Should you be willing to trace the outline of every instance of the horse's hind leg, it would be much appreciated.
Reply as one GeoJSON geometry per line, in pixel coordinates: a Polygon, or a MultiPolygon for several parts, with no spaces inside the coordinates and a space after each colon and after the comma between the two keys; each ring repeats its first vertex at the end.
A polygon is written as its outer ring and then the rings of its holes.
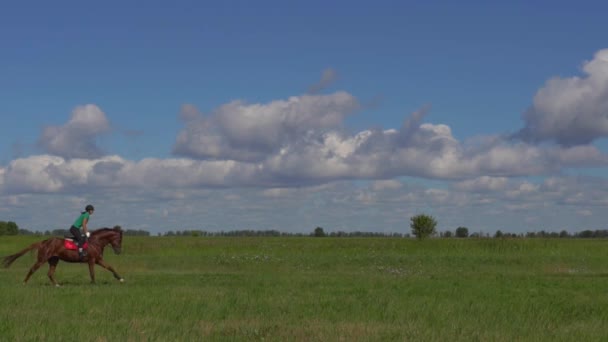
{"type": "Polygon", "coordinates": [[[34,272],[44,263],[44,260],[38,260],[30,269],[24,280],[24,284],[26,284],[29,279],[34,272]]]}
{"type": "Polygon", "coordinates": [[[49,270],[47,274],[50,280],[54,286],[60,286],[56,281],[54,278],[54,274],[56,269],[56,267],[59,261],[59,258],[57,257],[53,257],[48,260],[49,266],[49,270]]]}

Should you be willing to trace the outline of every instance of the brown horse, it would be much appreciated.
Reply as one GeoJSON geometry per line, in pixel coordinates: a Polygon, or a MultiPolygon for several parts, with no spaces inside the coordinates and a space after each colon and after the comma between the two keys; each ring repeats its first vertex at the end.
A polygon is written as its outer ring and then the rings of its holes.
{"type": "Polygon", "coordinates": [[[64,239],[55,237],[35,243],[15,254],[5,257],[2,262],[3,266],[7,268],[18,258],[30,251],[36,249],[38,250],[37,262],[30,269],[24,280],[25,285],[32,274],[45,262],[49,262],[49,267],[48,276],[53,285],[60,286],[54,279],[54,273],[59,260],[76,263],[88,263],[91,280],[91,283],[95,283],[94,266],[96,264],[112,272],[115,278],[121,282],[125,281],[114,269],[103,260],[103,252],[106,245],[110,244],[116,254],[120,254],[123,232],[119,225],[112,228],[103,228],[93,231],[88,241],[87,255],[81,260],[77,250],[66,249],[64,246],[64,239]]]}

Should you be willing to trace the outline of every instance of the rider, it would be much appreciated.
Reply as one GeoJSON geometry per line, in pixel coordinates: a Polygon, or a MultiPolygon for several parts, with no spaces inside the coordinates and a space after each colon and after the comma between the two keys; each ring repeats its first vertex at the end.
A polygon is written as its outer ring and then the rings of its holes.
{"type": "Polygon", "coordinates": [[[80,214],[80,215],[73,224],[70,228],[70,233],[77,239],[78,249],[80,260],[86,255],[86,251],[83,251],[83,245],[85,241],[85,235],[87,239],[90,235],[87,225],[90,217],[94,211],[94,207],[90,204],[85,207],[85,211],[80,214]]]}

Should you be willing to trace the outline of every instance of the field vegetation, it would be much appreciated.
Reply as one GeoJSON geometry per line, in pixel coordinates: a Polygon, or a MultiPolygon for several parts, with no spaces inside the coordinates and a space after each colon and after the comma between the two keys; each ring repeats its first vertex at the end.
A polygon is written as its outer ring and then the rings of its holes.
{"type": "MultiPolygon", "coordinates": [[[[34,275],[25,287],[21,284],[35,257],[28,254],[18,260],[8,269],[0,269],[0,340],[9,341],[327,341],[603,341],[608,331],[608,245],[604,239],[510,239],[444,239],[300,237],[127,237],[123,240],[123,255],[114,255],[108,248],[105,257],[127,281],[121,285],[105,270],[97,268],[97,285],[89,284],[88,269],[85,265],[59,263],[56,276],[62,287],[54,288],[46,278],[46,265],[34,275]]],[[[2,236],[0,240],[0,256],[11,254],[42,238],[38,236],[2,236]]]]}

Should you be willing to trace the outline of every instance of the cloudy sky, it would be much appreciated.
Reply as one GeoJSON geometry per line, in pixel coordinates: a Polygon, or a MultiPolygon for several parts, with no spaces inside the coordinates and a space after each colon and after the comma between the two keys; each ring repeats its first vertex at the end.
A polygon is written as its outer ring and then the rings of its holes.
{"type": "Polygon", "coordinates": [[[608,19],[608,6],[599,2],[512,1],[502,2],[307,1],[295,4],[282,1],[192,1],[150,2],[144,7],[115,2],[43,1],[3,4],[0,10],[0,220],[15,220],[20,227],[35,230],[67,228],[87,203],[96,206],[92,227],[119,225],[156,232],[189,229],[219,230],[262,229],[309,233],[318,225],[329,231],[409,232],[409,217],[419,213],[433,214],[441,231],[467,225],[470,230],[493,233],[498,229],[509,232],[608,229],[608,19]]]}

